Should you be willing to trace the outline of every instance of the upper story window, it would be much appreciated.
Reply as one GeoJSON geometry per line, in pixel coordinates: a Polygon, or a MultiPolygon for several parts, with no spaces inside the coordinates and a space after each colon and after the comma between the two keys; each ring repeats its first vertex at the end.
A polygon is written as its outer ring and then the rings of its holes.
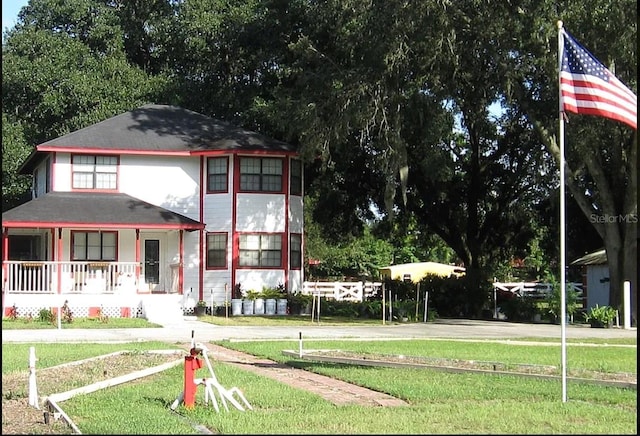
{"type": "Polygon", "coordinates": [[[99,189],[112,190],[117,188],[117,158],[113,156],[85,155],[72,155],[72,187],[75,189],[99,189]]]}
{"type": "Polygon", "coordinates": [[[116,253],[117,241],[116,232],[88,232],[74,231],[72,234],[72,260],[91,260],[116,261],[116,253]]]}
{"type": "Polygon", "coordinates": [[[39,180],[40,174],[38,169],[35,169],[33,174],[32,189],[32,194],[35,199],[39,196],[39,180]]]}
{"type": "Polygon", "coordinates": [[[283,180],[283,160],[279,158],[254,158],[242,157],[240,160],[240,191],[247,191],[276,192],[282,192],[283,180]]]}
{"type": "Polygon", "coordinates": [[[264,267],[281,267],[282,251],[282,235],[278,234],[243,234],[239,236],[239,266],[264,267]]]}
{"type": "Polygon", "coordinates": [[[47,158],[47,159],[45,163],[45,193],[47,193],[51,191],[51,166],[52,168],[51,158],[47,158]]]}
{"type": "Polygon", "coordinates": [[[302,234],[293,234],[293,232],[290,236],[290,267],[293,269],[300,269],[302,265],[302,234]]]}
{"type": "Polygon", "coordinates": [[[297,159],[291,159],[290,176],[290,195],[302,195],[302,162],[297,159]]]}
{"type": "Polygon", "coordinates": [[[207,192],[228,192],[228,157],[211,157],[207,159],[207,192]]]}
{"type": "Polygon", "coordinates": [[[206,241],[207,244],[206,249],[206,264],[207,268],[225,268],[227,264],[227,233],[208,233],[206,241]]]}

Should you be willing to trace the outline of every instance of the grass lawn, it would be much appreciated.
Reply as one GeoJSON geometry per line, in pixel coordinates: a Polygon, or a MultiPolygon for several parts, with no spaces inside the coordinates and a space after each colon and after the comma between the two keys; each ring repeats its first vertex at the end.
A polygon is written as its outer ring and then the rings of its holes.
{"type": "MultiPolygon", "coordinates": [[[[139,380],[67,400],[60,404],[85,434],[197,434],[197,425],[205,426],[215,433],[230,434],[558,434],[637,434],[637,390],[576,383],[568,383],[568,402],[561,402],[561,385],[559,381],[500,375],[446,373],[424,369],[406,369],[356,366],[295,360],[289,363],[317,372],[389,393],[408,402],[410,407],[376,408],[357,406],[336,406],[315,395],[218,362],[212,357],[217,378],[226,388],[237,386],[253,407],[252,411],[241,412],[232,407],[219,413],[203,404],[203,391],[198,390],[197,405],[194,409],[177,408],[179,415],[170,411],[169,406],[182,390],[183,371],[181,366],[139,380]]],[[[526,345],[433,340],[424,339],[395,341],[305,341],[305,349],[336,349],[366,352],[551,365],[559,365],[560,355],[557,344],[526,345]]],[[[637,372],[636,347],[611,346],[595,347],[582,344],[570,344],[567,353],[568,367],[613,372],[637,372]]],[[[36,344],[40,366],[102,354],[127,347],[152,349],[163,348],[159,343],[134,343],[130,344],[83,344],[82,348],[72,344],[36,344]]],[[[299,341],[251,341],[247,342],[220,342],[225,346],[283,362],[292,359],[281,354],[284,349],[298,350],[299,341]]],[[[3,344],[3,373],[24,368],[24,361],[29,344],[3,344]]],[[[618,343],[636,344],[635,337],[618,343]]],[[[603,344],[611,341],[583,341],[603,344]]],[[[199,374],[207,377],[206,367],[199,374]]],[[[176,348],[166,343],[164,348],[176,348]]]]}
{"type": "MultiPolygon", "coordinates": [[[[216,325],[227,326],[300,326],[325,325],[355,326],[372,325],[382,325],[382,320],[378,319],[357,318],[353,318],[341,316],[321,316],[320,321],[316,320],[312,321],[310,315],[273,315],[231,316],[227,317],[221,316],[207,316],[198,317],[199,321],[205,322],[216,325]]],[[[387,321],[386,324],[398,324],[398,322],[391,322],[387,321]]]]}

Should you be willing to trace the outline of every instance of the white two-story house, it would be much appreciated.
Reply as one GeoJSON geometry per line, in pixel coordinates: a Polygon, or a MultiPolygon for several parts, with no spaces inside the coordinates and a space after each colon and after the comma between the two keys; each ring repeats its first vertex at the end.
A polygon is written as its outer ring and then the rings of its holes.
{"type": "Polygon", "coordinates": [[[21,312],[37,313],[39,307],[59,307],[62,300],[67,301],[77,316],[89,315],[98,308],[112,316],[136,316],[145,300],[149,305],[153,299],[185,309],[193,307],[199,299],[219,305],[231,299],[237,284],[245,291],[282,286],[289,292],[299,291],[303,282],[303,167],[294,146],[179,107],[149,104],[38,145],[21,167],[20,173],[33,175],[32,200],[2,214],[4,316],[14,306],[21,312]]]}

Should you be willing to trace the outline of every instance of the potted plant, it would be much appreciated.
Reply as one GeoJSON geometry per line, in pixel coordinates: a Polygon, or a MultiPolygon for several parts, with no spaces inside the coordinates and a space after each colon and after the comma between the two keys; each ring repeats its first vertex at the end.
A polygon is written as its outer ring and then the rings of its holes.
{"type": "Polygon", "coordinates": [[[246,292],[242,301],[242,311],[244,315],[254,315],[255,300],[258,296],[258,291],[250,290],[246,292]]]}
{"type": "Polygon", "coordinates": [[[194,311],[196,316],[202,316],[206,314],[207,303],[203,300],[199,300],[196,304],[194,311]]]}
{"type": "Polygon", "coordinates": [[[286,298],[286,295],[279,288],[273,287],[263,287],[261,294],[265,301],[265,315],[275,315],[277,308],[277,300],[279,299],[286,298]]]}
{"type": "Polygon", "coordinates": [[[225,300],[223,303],[216,305],[215,312],[216,315],[221,316],[225,316],[230,314],[229,307],[230,309],[230,302],[225,300]]]}
{"type": "Polygon", "coordinates": [[[616,311],[613,307],[605,305],[606,306],[600,306],[597,304],[590,308],[589,312],[585,315],[586,320],[592,328],[610,328],[616,316],[616,311]]]}
{"type": "Polygon", "coordinates": [[[257,315],[264,315],[265,313],[265,300],[262,292],[259,292],[251,291],[252,293],[251,298],[253,298],[254,304],[254,314],[257,315]]]}

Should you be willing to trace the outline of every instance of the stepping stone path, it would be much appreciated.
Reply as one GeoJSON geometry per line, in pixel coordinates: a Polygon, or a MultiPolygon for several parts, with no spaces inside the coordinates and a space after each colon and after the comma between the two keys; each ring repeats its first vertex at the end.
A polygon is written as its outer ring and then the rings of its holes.
{"type": "Polygon", "coordinates": [[[207,344],[210,359],[217,360],[272,379],[296,388],[305,390],[316,394],[336,405],[345,405],[352,404],[368,406],[396,407],[409,405],[404,401],[384,393],[376,391],[335,379],[278,363],[271,360],[265,359],[212,344],[207,344]]]}

